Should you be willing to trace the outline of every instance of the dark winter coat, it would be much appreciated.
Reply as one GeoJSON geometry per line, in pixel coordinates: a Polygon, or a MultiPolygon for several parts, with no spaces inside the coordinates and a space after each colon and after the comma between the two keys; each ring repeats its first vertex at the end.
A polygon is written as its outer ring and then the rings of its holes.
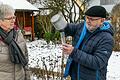
{"type": "MultiPolygon", "coordinates": [[[[112,51],[114,43],[113,34],[113,30],[111,26],[109,29],[104,30],[100,30],[100,28],[98,28],[95,32],[91,33],[88,31],[87,30],[88,34],[85,37],[78,49],[74,48],[74,49],[71,54],[70,56],[73,60],[71,65],[70,67],[69,74],[72,75],[73,73],[75,77],[74,80],[77,80],[77,68],[78,70],[77,66],[79,62],[80,66],[80,78],[84,80],[96,80],[97,75],[99,78],[99,80],[106,80],[106,76],[107,70],[108,61],[112,53],[112,51]]],[[[77,42],[79,39],[79,37],[82,31],[83,25],[83,23],[79,24],[68,24],[66,28],[64,30],[67,37],[68,35],[73,37],[73,45],[75,46],[77,42]]]]}

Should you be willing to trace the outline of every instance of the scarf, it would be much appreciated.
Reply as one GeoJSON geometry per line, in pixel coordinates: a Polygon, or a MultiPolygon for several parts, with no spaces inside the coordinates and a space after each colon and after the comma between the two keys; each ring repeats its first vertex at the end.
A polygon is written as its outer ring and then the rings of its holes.
{"type": "MultiPolygon", "coordinates": [[[[79,48],[80,44],[81,44],[86,34],[87,28],[86,28],[86,22],[84,22],[84,26],[82,30],[80,37],[76,45],[75,48],[79,48]]],[[[67,59],[66,67],[65,67],[64,77],[67,77],[69,75],[69,69],[70,69],[71,62],[72,63],[73,59],[70,57],[67,59]]],[[[80,68],[78,64],[78,75],[79,75],[80,68]]],[[[79,78],[79,77],[78,77],[79,78]]],[[[78,80],[79,80],[79,79],[78,80]]]]}
{"type": "Polygon", "coordinates": [[[9,32],[8,33],[6,32],[0,27],[0,36],[2,37],[4,44],[5,42],[8,46],[10,58],[12,63],[17,64],[21,64],[23,67],[26,66],[26,65],[28,62],[22,51],[19,46],[16,42],[15,40],[16,34],[17,32],[13,29],[9,32]]]}

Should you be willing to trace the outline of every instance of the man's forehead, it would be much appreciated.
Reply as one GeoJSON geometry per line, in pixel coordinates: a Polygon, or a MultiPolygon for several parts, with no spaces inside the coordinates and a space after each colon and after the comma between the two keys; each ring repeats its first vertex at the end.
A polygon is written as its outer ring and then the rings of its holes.
{"type": "Polygon", "coordinates": [[[100,18],[102,17],[98,17],[88,16],[86,14],[86,17],[93,18],[100,18]]]}

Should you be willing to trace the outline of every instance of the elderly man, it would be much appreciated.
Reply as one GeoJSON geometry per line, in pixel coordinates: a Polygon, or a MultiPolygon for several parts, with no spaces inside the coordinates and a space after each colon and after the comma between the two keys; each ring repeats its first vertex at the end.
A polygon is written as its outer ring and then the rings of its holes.
{"type": "Polygon", "coordinates": [[[114,43],[112,26],[107,22],[105,21],[106,15],[106,11],[104,7],[100,6],[94,6],[90,8],[85,12],[85,21],[81,23],[77,24],[71,23],[71,24],[63,22],[62,19],[57,19],[60,21],[54,20],[57,15],[59,18],[58,14],[52,17],[51,21],[52,21],[55,26],[56,29],[62,31],[64,31],[66,36],[72,36],[73,38],[73,44],[71,45],[67,44],[63,44],[63,50],[64,54],[70,55],[69,56],[69,57],[66,64],[66,68],[65,70],[64,77],[67,77],[69,74],[71,78],[71,80],[106,80],[106,76],[107,70],[108,61],[112,53],[112,51],[114,43]],[[62,24],[58,23],[61,22],[62,22],[62,24]],[[63,24],[65,25],[62,25],[63,24]]]}

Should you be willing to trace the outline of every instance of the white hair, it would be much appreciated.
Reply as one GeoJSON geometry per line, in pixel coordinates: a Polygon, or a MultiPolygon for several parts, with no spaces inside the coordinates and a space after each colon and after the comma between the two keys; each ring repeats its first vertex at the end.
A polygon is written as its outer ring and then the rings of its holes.
{"type": "Polygon", "coordinates": [[[12,13],[15,13],[15,11],[10,5],[4,4],[0,4],[0,19],[2,19],[2,21],[5,17],[6,16],[12,13]]]}

